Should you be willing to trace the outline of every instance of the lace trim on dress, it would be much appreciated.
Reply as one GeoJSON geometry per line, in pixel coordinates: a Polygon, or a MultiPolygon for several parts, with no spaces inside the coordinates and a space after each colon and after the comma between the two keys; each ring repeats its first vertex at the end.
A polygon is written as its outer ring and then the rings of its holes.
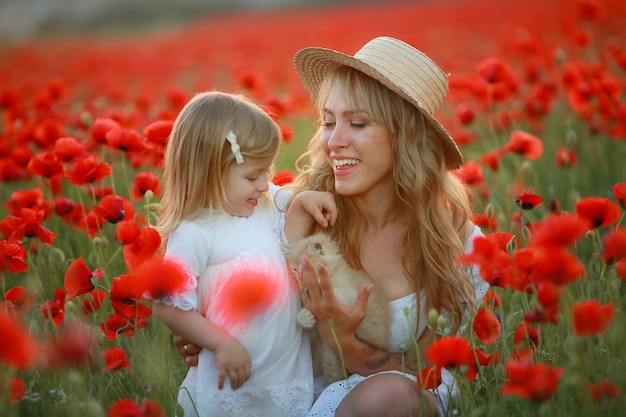
{"type": "MultiPolygon", "coordinates": [[[[311,395],[313,388],[312,381],[299,380],[288,383],[262,386],[255,386],[251,388],[242,387],[235,391],[219,391],[198,389],[197,394],[201,402],[207,404],[220,404],[227,416],[248,417],[266,417],[268,411],[253,406],[261,400],[270,398],[276,407],[278,416],[300,417],[306,415],[311,405],[311,395]]],[[[179,392],[179,396],[184,395],[184,386],[179,392]]],[[[267,404],[267,400],[261,402],[267,404]]]]}
{"type": "Polygon", "coordinates": [[[196,292],[197,286],[197,279],[189,274],[188,276],[188,280],[184,290],[179,293],[164,296],[158,299],[155,299],[154,302],[161,303],[169,306],[173,306],[181,310],[188,311],[197,309],[198,305],[196,292]]]}

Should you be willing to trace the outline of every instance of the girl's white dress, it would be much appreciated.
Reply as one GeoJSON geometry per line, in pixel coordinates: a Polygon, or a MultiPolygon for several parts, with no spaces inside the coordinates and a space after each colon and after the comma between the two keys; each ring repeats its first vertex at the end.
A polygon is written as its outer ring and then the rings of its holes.
{"type": "MultiPolygon", "coordinates": [[[[411,346],[414,340],[410,329],[417,329],[417,339],[428,326],[427,312],[423,311],[424,301],[423,292],[419,327],[415,326],[414,322],[410,323],[407,317],[417,317],[416,310],[415,293],[391,302],[392,318],[390,351],[395,352],[402,351],[401,346],[411,346]]],[[[388,371],[366,376],[351,374],[348,379],[332,383],[327,388],[319,385],[323,382],[316,377],[316,392],[322,391],[317,398],[307,417],[333,417],[337,408],[342,401],[357,384],[366,379],[382,373],[395,373],[403,375],[413,381],[418,380],[414,374],[397,371],[388,371]]],[[[454,378],[448,371],[442,369],[442,382],[438,387],[430,391],[435,394],[440,416],[448,416],[448,402],[450,397],[458,392],[454,378]]],[[[489,286],[480,276],[477,268],[473,268],[470,272],[470,276],[475,286],[475,292],[477,303],[483,299],[489,286]]],[[[482,235],[481,229],[476,226],[468,241],[466,248],[467,253],[472,251],[474,238],[482,235]]]]}
{"type": "MultiPolygon", "coordinates": [[[[295,284],[289,273],[279,245],[285,216],[272,205],[260,202],[250,218],[235,217],[216,211],[204,210],[195,220],[182,222],[170,236],[166,247],[166,256],[184,263],[193,278],[184,294],[159,300],[184,310],[197,309],[211,321],[222,326],[243,345],[250,356],[252,364],[251,377],[238,390],[232,390],[227,377],[224,389],[218,390],[217,370],[212,352],[204,350],[200,353],[198,366],[190,368],[179,390],[178,401],[184,410],[184,417],[238,416],[243,417],[296,417],[305,416],[313,401],[313,379],[309,336],[296,324],[296,315],[300,307],[300,302],[295,284]]],[[[270,183],[272,200],[277,188],[270,183]]]]}

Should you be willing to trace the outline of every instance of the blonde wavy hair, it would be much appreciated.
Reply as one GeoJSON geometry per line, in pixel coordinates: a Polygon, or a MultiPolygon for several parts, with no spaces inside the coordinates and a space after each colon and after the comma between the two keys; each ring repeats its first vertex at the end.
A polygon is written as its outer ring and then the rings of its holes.
{"type": "MultiPolygon", "coordinates": [[[[471,211],[467,189],[454,174],[446,169],[443,144],[425,121],[421,112],[379,82],[352,68],[340,66],[329,73],[321,85],[316,105],[321,111],[332,89],[336,89],[350,107],[364,110],[377,122],[388,127],[392,135],[391,145],[394,157],[392,172],[395,182],[397,195],[413,213],[404,239],[403,268],[417,295],[423,290],[426,296],[425,312],[434,307],[438,312],[448,311],[452,331],[456,332],[467,313],[476,309],[475,293],[466,271],[455,263],[456,257],[463,253],[470,231],[468,227],[471,211]]],[[[338,208],[337,226],[327,231],[339,244],[348,263],[355,268],[362,269],[360,258],[360,241],[366,227],[366,220],[350,197],[340,195],[335,191],[333,170],[320,146],[321,127],[309,143],[308,151],[297,160],[298,176],[291,186],[295,193],[309,189],[331,192],[335,197],[338,208]]],[[[416,297],[420,315],[420,297],[416,297]]]]}
{"type": "MultiPolygon", "coordinates": [[[[202,208],[224,210],[224,203],[226,199],[226,180],[229,168],[236,160],[226,136],[231,130],[235,135],[243,157],[259,158],[276,157],[282,140],[281,128],[264,110],[245,96],[214,91],[197,94],[186,104],[177,117],[173,126],[164,156],[162,177],[163,193],[159,203],[157,229],[161,235],[163,248],[170,234],[182,220],[190,220],[196,217],[202,208]]],[[[273,165],[267,174],[270,179],[273,172],[273,165]]]]}

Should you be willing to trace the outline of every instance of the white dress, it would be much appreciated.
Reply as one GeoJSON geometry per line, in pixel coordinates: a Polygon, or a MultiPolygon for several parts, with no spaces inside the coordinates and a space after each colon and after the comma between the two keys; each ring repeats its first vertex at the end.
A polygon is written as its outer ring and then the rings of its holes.
{"type": "MultiPolygon", "coordinates": [[[[320,387],[320,379],[316,378],[316,391],[318,392],[322,390],[308,414],[307,417],[333,417],[337,408],[352,388],[362,381],[372,376],[384,373],[395,373],[403,375],[413,381],[417,380],[416,375],[393,370],[366,376],[355,374],[350,375],[347,379],[333,383],[326,387],[320,387]]],[[[414,343],[410,330],[416,328],[415,324],[407,322],[407,317],[416,317],[416,310],[415,293],[391,302],[392,318],[390,351],[395,352],[402,352],[401,345],[410,346],[414,343]],[[405,308],[408,308],[409,313],[405,315],[405,308]]],[[[446,416],[449,398],[458,392],[454,378],[446,369],[441,370],[442,383],[436,388],[429,391],[434,392],[440,416],[446,416]]],[[[480,276],[477,268],[472,268],[470,277],[474,283],[477,303],[483,299],[489,286],[480,276]]],[[[424,311],[424,296],[422,292],[422,311],[420,315],[420,322],[416,333],[418,338],[428,325],[427,312],[424,311]]],[[[466,251],[470,253],[473,249],[473,241],[475,237],[483,235],[480,229],[476,225],[467,243],[466,251]]]]}
{"type": "MultiPolygon", "coordinates": [[[[217,371],[212,352],[201,350],[198,366],[190,368],[179,390],[178,401],[184,410],[184,417],[238,416],[243,417],[296,417],[305,416],[313,401],[313,378],[309,336],[296,324],[296,315],[300,307],[300,302],[295,284],[288,271],[279,244],[284,220],[273,204],[260,203],[249,218],[235,217],[216,211],[204,210],[197,219],[181,223],[168,239],[166,257],[183,261],[193,277],[186,293],[159,300],[184,310],[197,309],[211,321],[224,327],[238,340],[250,355],[252,366],[251,377],[238,389],[233,391],[227,378],[224,388],[218,391],[217,371]]],[[[270,183],[270,194],[274,194],[277,188],[270,183]]]]}

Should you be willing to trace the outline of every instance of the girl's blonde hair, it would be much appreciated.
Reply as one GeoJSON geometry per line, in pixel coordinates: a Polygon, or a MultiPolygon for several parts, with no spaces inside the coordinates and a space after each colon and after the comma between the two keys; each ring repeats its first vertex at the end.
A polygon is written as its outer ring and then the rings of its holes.
{"type": "MultiPolygon", "coordinates": [[[[337,89],[350,108],[364,110],[377,122],[389,128],[392,136],[391,145],[394,157],[392,172],[398,197],[408,206],[412,214],[404,241],[403,268],[418,295],[422,289],[426,296],[425,312],[433,308],[440,312],[447,311],[451,320],[452,331],[456,331],[468,308],[476,309],[474,288],[467,275],[467,271],[456,265],[455,258],[464,252],[465,243],[469,236],[468,227],[471,211],[467,189],[457,177],[446,169],[443,145],[425,121],[420,111],[374,79],[348,67],[338,67],[329,73],[321,85],[316,106],[322,110],[332,89],[337,89]]],[[[354,268],[362,269],[360,258],[360,243],[366,224],[366,220],[350,197],[340,195],[335,191],[333,169],[325,157],[320,144],[321,127],[309,142],[309,149],[297,162],[299,175],[293,185],[295,193],[308,189],[327,191],[334,194],[339,210],[336,226],[329,232],[339,244],[346,259],[354,268]]],[[[420,314],[420,297],[416,297],[420,314]]]]}
{"type": "MultiPolygon", "coordinates": [[[[195,218],[202,208],[224,210],[223,204],[226,198],[226,178],[231,164],[236,163],[231,144],[226,138],[229,132],[233,132],[243,158],[267,158],[276,156],[282,139],[281,131],[277,123],[261,108],[243,95],[213,91],[197,94],[184,106],[174,123],[163,160],[163,192],[159,207],[157,228],[165,245],[168,236],[182,220],[195,218]]],[[[272,166],[267,177],[272,175],[272,166]]]]}

